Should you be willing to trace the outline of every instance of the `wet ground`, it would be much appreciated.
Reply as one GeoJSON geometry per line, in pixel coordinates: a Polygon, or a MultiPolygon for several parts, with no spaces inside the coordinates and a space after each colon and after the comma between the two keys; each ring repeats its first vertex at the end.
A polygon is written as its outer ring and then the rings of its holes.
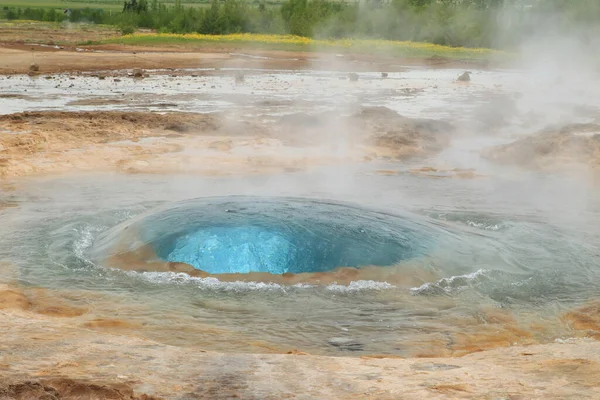
{"type": "MultiPolygon", "coordinates": [[[[305,353],[336,356],[457,357],[484,350],[598,335],[600,325],[595,315],[600,271],[597,267],[600,191],[594,180],[593,155],[575,170],[548,172],[507,162],[499,164],[482,155],[487,148],[535,136],[541,128],[579,123],[586,126],[568,133],[593,138],[600,102],[587,82],[543,86],[553,77],[536,80],[525,71],[472,71],[470,84],[455,82],[462,70],[432,70],[408,67],[401,73],[362,72],[354,83],[345,72],[245,70],[243,83],[233,70],[152,71],[148,78],[135,79],[118,70],[99,75],[0,76],[1,148],[4,176],[0,193],[2,281],[9,285],[2,293],[6,312],[26,313],[44,321],[61,318],[55,329],[85,340],[79,330],[152,340],[162,357],[179,352],[266,353],[305,353]],[[314,276],[191,276],[183,270],[167,271],[164,266],[136,266],[126,257],[118,266],[97,255],[105,234],[142,215],[161,215],[159,210],[186,199],[233,195],[326,199],[346,203],[368,212],[387,213],[421,227],[433,244],[415,256],[390,265],[339,269],[314,276]],[[88,113],[77,119],[62,111],[88,113]]],[[[433,382],[426,385],[429,394],[458,399],[476,390],[472,382],[433,382]]],[[[231,355],[242,363],[264,366],[256,356],[231,355]]],[[[256,396],[263,390],[245,381],[231,390],[244,393],[251,385],[256,396]]],[[[357,388],[335,388],[329,395],[340,398],[357,388]]],[[[373,393],[383,399],[399,391],[375,392],[385,386],[378,381],[373,393]]],[[[164,390],[137,384],[142,392],[164,394],[164,390]]],[[[571,370],[588,364],[551,364],[571,370]]],[[[224,375],[218,385],[225,387],[231,379],[224,375]]],[[[574,391],[590,386],[582,381],[574,391]]],[[[209,393],[206,383],[197,393],[209,393]]],[[[121,354],[111,362],[121,365],[121,354]]]]}

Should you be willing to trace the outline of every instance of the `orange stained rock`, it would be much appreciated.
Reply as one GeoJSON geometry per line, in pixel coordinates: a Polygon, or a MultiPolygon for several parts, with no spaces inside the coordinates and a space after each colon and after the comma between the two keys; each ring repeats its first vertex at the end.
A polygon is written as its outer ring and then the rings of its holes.
{"type": "Polygon", "coordinates": [[[573,329],[577,331],[586,331],[587,335],[593,338],[600,339],[600,301],[595,301],[591,303],[574,310],[568,312],[563,316],[563,320],[573,329]]]}
{"type": "Polygon", "coordinates": [[[129,329],[138,328],[141,326],[137,323],[131,322],[115,319],[104,319],[100,318],[85,322],[82,326],[89,328],[95,328],[118,329],[129,329]]]}
{"type": "Polygon", "coordinates": [[[11,309],[28,310],[32,304],[24,294],[18,290],[10,289],[5,286],[2,288],[0,288],[0,309],[11,309]]]}

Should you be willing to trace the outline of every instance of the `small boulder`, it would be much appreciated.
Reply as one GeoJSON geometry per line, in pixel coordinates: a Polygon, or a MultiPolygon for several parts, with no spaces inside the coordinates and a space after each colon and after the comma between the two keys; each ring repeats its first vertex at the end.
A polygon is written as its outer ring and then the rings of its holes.
{"type": "Polygon", "coordinates": [[[353,82],[354,82],[358,81],[359,77],[360,76],[356,73],[353,72],[348,74],[348,79],[353,82]]]}
{"type": "Polygon", "coordinates": [[[32,63],[29,67],[29,71],[32,72],[38,72],[39,70],[39,65],[35,63],[32,63]]]}
{"type": "Polygon", "coordinates": [[[238,83],[243,83],[245,81],[245,77],[243,73],[244,72],[238,71],[235,75],[235,82],[238,83]]]}
{"type": "Polygon", "coordinates": [[[382,78],[386,78],[388,77],[388,73],[386,72],[381,72],[381,76],[382,78]]]}
{"type": "Polygon", "coordinates": [[[142,78],[144,75],[145,71],[143,69],[139,68],[134,68],[132,72],[133,77],[138,78],[142,78]]]}
{"type": "Polygon", "coordinates": [[[464,73],[460,75],[457,79],[457,81],[462,82],[468,82],[471,80],[470,77],[471,72],[469,71],[465,71],[464,73]]]}

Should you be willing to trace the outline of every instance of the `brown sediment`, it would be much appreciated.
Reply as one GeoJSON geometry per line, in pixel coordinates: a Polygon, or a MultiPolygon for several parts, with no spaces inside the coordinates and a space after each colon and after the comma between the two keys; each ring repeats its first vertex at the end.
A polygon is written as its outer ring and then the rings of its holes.
{"type": "Polygon", "coordinates": [[[443,393],[452,395],[456,392],[471,392],[472,390],[471,386],[466,384],[437,384],[430,386],[430,389],[443,393]]]}
{"type": "Polygon", "coordinates": [[[518,321],[512,313],[484,307],[478,309],[476,313],[471,316],[461,318],[454,315],[446,317],[439,317],[438,321],[441,325],[428,332],[424,331],[419,335],[409,336],[399,343],[400,347],[406,351],[410,357],[419,358],[462,357],[468,354],[499,348],[517,345],[530,345],[540,343],[542,337],[534,335],[535,332],[528,330],[526,326],[518,321]]]}
{"type": "Polygon", "coordinates": [[[563,316],[563,320],[571,329],[575,330],[578,334],[600,340],[600,301],[595,301],[593,302],[568,312],[563,316]]]}
{"type": "Polygon", "coordinates": [[[462,356],[470,353],[502,347],[508,347],[516,344],[525,345],[533,344],[539,341],[535,339],[533,334],[519,323],[511,312],[487,307],[479,309],[474,320],[470,323],[466,321],[467,323],[459,328],[460,330],[452,335],[452,342],[450,346],[453,356],[462,356]]]}
{"type": "Polygon", "coordinates": [[[39,314],[55,317],[76,317],[85,314],[88,310],[81,308],[73,307],[57,305],[51,306],[40,306],[35,308],[34,311],[39,314]]]}
{"type": "Polygon", "coordinates": [[[0,309],[9,309],[30,311],[38,314],[55,317],[76,317],[85,314],[87,310],[80,307],[74,307],[66,304],[54,295],[48,294],[46,290],[33,288],[25,291],[16,287],[2,285],[0,288],[0,309]]]}
{"type": "Polygon", "coordinates": [[[10,383],[0,382],[0,398],[6,399],[23,400],[74,400],[78,399],[95,400],[103,400],[107,399],[118,400],[159,400],[162,398],[143,394],[136,394],[129,384],[123,383],[106,383],[81,380],[75,380],[67,378],[55,378],[51,379],[17,381],[10,383]]]}
{"type": "Polygon", "coordinates": [[[31,307],[31,303],[23,293],[15,289],[9,288],[5,285],[0,286],[0,309],[12,309],[27,310],[31,307]]]}
{"type": "Polygon", "coordinates": [[[532,338],[532,334],[525,330],[512,326],[503,325],[497,328],[482,328],[472,333],[458,333],[453,336],[454,342],[452,346],[452,356],[461,356],[472,353],[491,349],[511,346],[517,343],[524,345],[537,343],[532,338]]]}
{"type": "Polygon", "coordinates": [[[84,327],[89,328],[119,329],[133,329],[141,327],[139,324],[117,319],[93,319],[95,320],[88,321],[83,324],[84,327]]]}

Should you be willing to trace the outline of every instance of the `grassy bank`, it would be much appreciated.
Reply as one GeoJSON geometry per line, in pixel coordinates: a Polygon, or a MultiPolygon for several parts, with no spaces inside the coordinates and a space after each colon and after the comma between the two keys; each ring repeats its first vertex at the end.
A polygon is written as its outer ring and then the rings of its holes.
{"type": "Polygon", "coordinates": [[[182,46],[192,48],[223,46],[239,46],[278,50],[350,52],[368,54],[384,54],[409,58],[425,58],[437,56],[453,59],[472,60],[483,60],[509,57],[508,53],[491,49],[452,47],[419,42],[358,39],[323,40],[291,35],[240,34],[220,35],[194,34],[133,34],[105,40],[99,43],[106,44],[117,44],[147,46],[182,46]]]}

